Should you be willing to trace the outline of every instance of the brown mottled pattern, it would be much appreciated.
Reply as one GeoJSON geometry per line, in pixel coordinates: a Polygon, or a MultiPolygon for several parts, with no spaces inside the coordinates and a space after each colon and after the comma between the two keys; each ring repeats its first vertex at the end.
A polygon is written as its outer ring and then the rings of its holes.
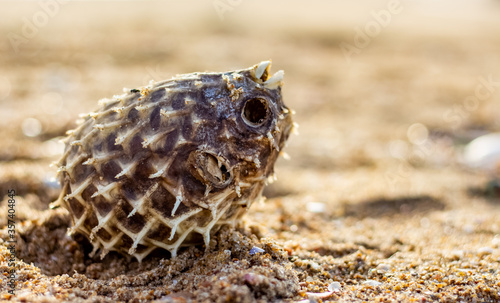
{"type": "Polygon", "coordinates": [[[198,243],[202,238],[207,246],[211,235],[223,224],[233,224],[255,200],[260,198],[264,186],[273,173],[273,166],[292,129],[290,113],[282,100],[281,90],[283,71],[269,75],[270,62],[266,61],[244,70],[221,73],[197,73],[178,76],[170,80],[154,83],[139,89],[128,90],[122,95],[100,101],[101,106],[96,112],[85,115],[82,123],[74,130],[68,132],[65,152],[59,163],[60,180],[64,190],[54,205],[62,205],[70,211],[74,222],[71,232],[80,232],[87,236],[94,246],[93,254],[100,251],[102,257],[112,250],[126,252],[141,260],[157,247],[165,249],[175,256],[180,246],[198,243]]]}

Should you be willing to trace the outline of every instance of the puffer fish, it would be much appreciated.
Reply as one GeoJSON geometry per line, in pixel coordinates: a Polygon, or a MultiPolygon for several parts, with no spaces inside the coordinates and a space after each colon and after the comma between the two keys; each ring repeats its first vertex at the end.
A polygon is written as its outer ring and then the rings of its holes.
{"type": "Polygon", "coordinates": [[[282,98],[283,70],[270,75],[270,61],[264,61],[250,68],[219,73],[213,72],[185,74],[135,89],[124,89],[124,94],[101,100],[97,111],[84,115],[76,129],[67,132],[64,152],[58,164],[58,176],[63,191],[51,207],[62,206],[68,210],[73,221],[69,233],[80,233],[87,237],[93,246],[92,256],[99,252],[102,259],[111,250],[134,256],[139,262],[157,248],[169,251],[175,257],[180,247],[203,243],[208,247],[211,236],[224,224],[235,224],[253,203],[260,199],[264,187],[274,175],[274,165],[294,126],[289,108],[284,105],[282,98]]]}

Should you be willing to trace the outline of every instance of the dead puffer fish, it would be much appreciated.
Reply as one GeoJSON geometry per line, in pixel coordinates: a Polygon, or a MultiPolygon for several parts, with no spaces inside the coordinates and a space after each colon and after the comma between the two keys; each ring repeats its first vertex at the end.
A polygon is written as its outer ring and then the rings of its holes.
{"type": "Polygon", "coordinates": [[[156,248],[163,248],[175,256],[180,247],[204,242],[208,248],[211,235],[224,224],[234,224],[254,201],[258,200],[267,181],[274,176],[273,166],[293,127],[290,110],[284,105],[281,94],[283,70],[269,76],[270,61],[264,61],[248,69],[219,73],[196,73],[181,75],[137,89],[128,90],[122,95],[100,101],[101,108],[84,116],[80,125],[66,134],[64,154],[58,164],[59,177],[63,190],[58,200],[52,206],[63,205],[71,214],[73,222],[70,233],[79,232],[88,237],[93,246],[92,256],[100,250],[102,258],[111,250],[128,253],[140,261],[156,248]]]}

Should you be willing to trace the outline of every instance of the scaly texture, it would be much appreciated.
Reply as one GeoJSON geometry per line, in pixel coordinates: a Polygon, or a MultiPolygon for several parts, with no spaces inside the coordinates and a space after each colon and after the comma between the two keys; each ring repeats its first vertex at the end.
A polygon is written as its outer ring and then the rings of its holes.
{"type": "Polygon", "coordinates": [[[124,94],[100,101],[101,107],[95,112],[83,116],[83,121],[76,129],[68,132],[64,154],[58,164],[63,191],[53,206],[63,205],[72,214],[73,224],[70,233],[79,232],[87,236],[94,247],[92,255],[100,250],[102,258],[111,250],[129,253],[140,261],[156,248],[167,249],[174,257],[180,246],[196,244],[203,240],[207,247],[212,233],[224,224],[233,224],[255,200],[260,198],[264,186],[273,176],[273,166],[293,126],[288,108],[283,103],[281,93],[283,70],[269,76],[270,61],[265,61],[247,69],[222,73],[197,73],[182,75],[138,89],[126,90],[124,94]]]}

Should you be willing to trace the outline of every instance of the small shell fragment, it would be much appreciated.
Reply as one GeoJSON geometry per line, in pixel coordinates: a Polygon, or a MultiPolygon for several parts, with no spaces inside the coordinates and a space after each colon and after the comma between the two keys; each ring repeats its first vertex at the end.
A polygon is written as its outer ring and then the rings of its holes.
{"type": "Polygon", "coordinates": [[[500,171],[500,133],[489,133],[491,134],[484,135],[475,139],[466,146],[464,150],[463,158],[466,165],[472,168],[476,168],[481,169],[487,171],[493,172],[497,170],[500,171]]]}
{"type": "Polygon", "coordinates": [[[250,255],[255,255],[253,254],[261,253],[265,252],[265,250],[255,246],[251,248],[249,252],[250,255]]]}

